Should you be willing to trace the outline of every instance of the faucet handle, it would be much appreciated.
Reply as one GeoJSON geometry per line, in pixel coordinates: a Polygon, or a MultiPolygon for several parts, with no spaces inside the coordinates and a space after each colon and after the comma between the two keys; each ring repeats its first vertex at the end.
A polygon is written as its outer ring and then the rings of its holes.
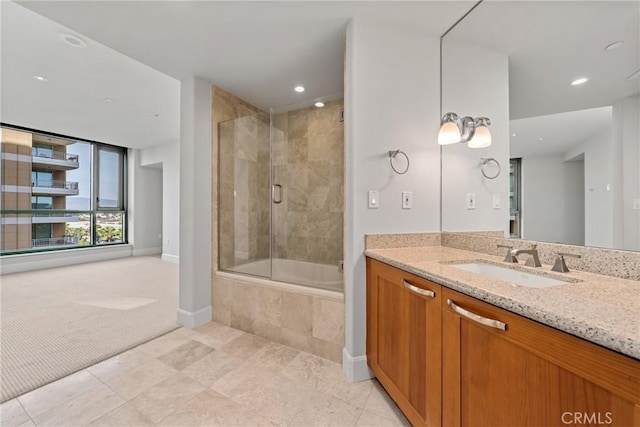
{"type": "Polygon", "coordinates": [[[574,258],[581,258],[581,255],[568,253],[558,252],[557,254],[558,256],[555,261],[553,268],[552,266],[552,271],[566,273],[570,271],[567,266],[565,261],[564,258],[566,256],[574,258]]]}
{"type": "Polygon", "coordinates": [[[513,250],[513,245],[496,244],[498,248],[506,248],[507,250],[505,257],[504,262],[514,263],[518,263],[518,259],[513,254],[511,250],[512,248],[513,250]]]}

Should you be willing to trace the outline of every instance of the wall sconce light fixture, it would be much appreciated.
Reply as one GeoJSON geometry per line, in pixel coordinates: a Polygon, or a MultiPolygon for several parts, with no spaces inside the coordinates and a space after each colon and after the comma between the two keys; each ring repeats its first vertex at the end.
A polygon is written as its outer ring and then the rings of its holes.
{"type": "Polygon", "coordinates": [[[438,145],[448,145],[463,142],[467,142],[469,148],[484,148],[491,145],[491,134],[488,127],[491,123],[489,118],[483,117],[473,118],[468,116],[461,118],[455,113],[449,112],[443,115],[438,136],[438,145]]]}

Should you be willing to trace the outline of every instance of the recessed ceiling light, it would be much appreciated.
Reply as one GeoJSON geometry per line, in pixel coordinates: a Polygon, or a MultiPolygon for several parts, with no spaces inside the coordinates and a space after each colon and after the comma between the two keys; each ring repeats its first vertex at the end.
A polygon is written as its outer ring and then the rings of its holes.
{"type": "Polygon", "coordinates": [[[615,42],[608,44],[610,45],[605,46],[605,50],[612,50],[621,47],[624,43],[624,41],[617,41],[615,42]]]}
{"type": "Polygon", "coordinates": [[[36,75],[33,75],[32,77],[37,80],[43,82],[49,81],[48,80],[48,79],[44,77],[36,75]]]}
{"type": "Polygon", "coordinates": [[[114,100],[111,98],[106,97],[105,96],[104,101],[108,103],[112,103],[114,100]]]}
{"type": "Polygon", "coordinates": [[[305,88],[302,86],[296,86],[294,89],[296,92],[301,93],[305,91],[305,88]]]}
{"type": "Polygon", "coordinates": [[[323,102],[319,101],[314,104],[316,106],[314,107],[321,108],[325,106],[325,104],[323,102]]]}
{"type": "Polygon", "coordinates": [[[517,136],[516,133],[514,133],[510,136],[515,137],[517,136]]]}
{"type": "Polygon", "coordinates": [[[73,47],[80,48],[85,48],[87,45],[85,41],[78,37],[74,35],[65,33],[61,33],[59,36],[62,41],[69,45],[73,47]]]}
{"type": "Polygon", "coordinates": [[[155,119],[156,118],[160,117],[160,115],[158,114],[154,114],[155,119]]]}
{"type": "Polygon", "coordinates": [[[537,140],[542,141],[543,141],[543,138],[540,138],[537,140]]]}
{"type": "Polygon", "coordinates": [[[571,85],[576,86],[576,85],[580,85],[586,83],[589,79],[585,77],[581,78],[579,78],[571,82],[571,85]]]}

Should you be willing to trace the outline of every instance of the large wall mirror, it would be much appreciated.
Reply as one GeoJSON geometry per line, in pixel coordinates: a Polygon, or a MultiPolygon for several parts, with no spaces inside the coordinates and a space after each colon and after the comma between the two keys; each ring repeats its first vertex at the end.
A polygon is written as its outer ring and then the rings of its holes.
{"type": "Polygon", "coordinates": [[[474,150],[464,143],[442,146],[442,231],[495,231],[513,238],[640,251],[640,2],[636,1],[486,1],[480,3],[442,38],[442,113],[453,112],[460,116],[487,117],[491,120],[492,145],[474,150]]]}

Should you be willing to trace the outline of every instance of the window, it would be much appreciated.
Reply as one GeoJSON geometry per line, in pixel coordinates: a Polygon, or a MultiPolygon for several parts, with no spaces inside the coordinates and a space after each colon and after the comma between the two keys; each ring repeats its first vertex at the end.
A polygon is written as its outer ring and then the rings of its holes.
{"type": "Polygon", "coordinates": [[[81,140],[3,125],[1,129],[0,150],[2,154],[0,169],[4,171],[0,179],[2,187],[0,255],[7,254],[113,244],[126,243],[126,149],[109,145],[81,140]]]}

